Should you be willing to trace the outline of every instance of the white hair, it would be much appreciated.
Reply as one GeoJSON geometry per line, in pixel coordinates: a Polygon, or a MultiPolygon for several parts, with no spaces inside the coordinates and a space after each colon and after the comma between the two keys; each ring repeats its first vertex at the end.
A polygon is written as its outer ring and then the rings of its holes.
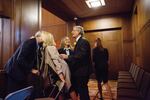
{"type": "Polygon", "coordinates": [[[73,26],[78,29],[78,30],[82,37],[84,34],[84,28],[81,26],[73,26]]]}

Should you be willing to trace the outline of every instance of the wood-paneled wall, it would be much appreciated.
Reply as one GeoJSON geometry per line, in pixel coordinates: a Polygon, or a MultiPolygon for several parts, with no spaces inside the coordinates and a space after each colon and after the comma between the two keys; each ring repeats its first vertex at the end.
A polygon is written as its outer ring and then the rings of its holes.
{"type": "Polygon", "coordinates": [[[3,17],[12,17],[12,12],[13,2],[12,4],[13,0],[0,0],[0,16],[3,17]],[[9,5],[9,6],[8,7],[8,5],[9,5]]]}
{"type": "Polygon", "coordinates": [[[41,0],[0,0],[1,1],[0,8],[0,16],[3,18],[0,18],[0,69],[3,69],[4,65],[7,61],[12,55],[20,43],[27,39],[31,36],[33,35],[39,30],[40,26],[40,20],[41,0]]]}
{"type": "MultiPolygon", "coordinates": [[[[1,57],[0,61],[0,65],[2,65],[3,66],[10,56],[11,54],[12,56],[13,50],[13,35],[11,31],[12,31],[11,24],[11,20],[6,18],[0,18],[0,25],[1,23],[0,28],[1,26],[0,31],[0,57],[1,57]]],[[[3,68],[1,67],[0,67],[1,70],[3,68]]]]}
{"type": "Polygon", "coordinates": [[[122,15],[112,15],[97,17],[90,19],[88,19],[82,20],[80,24],[83,25],[84,28],[86,33],[85,32],[85,36],[89,41],[91,45],[92,48],[94,44],[94,40],[98,37],[100,37],[104,46],[104,47],[108,48],[109,54],[110,54],[109,65],[110,65],[109,70],[109,75],[110,79],[117,79],[118,71],[121,70],[125,70],[129,69],[130,63],[132,62],[133,56],[133,41],[132,34],[130,26],[131,26],[131,17],[129,14],[126,14],[122,15]]]}
{"type": "Polygon", "coordinates": [[[67,32],[68,28],[68,24],[64,21],[51,13],[46,10],[47,9],[42,8],[42,28],[41,29],[45,31],[47,31],[53,34],[58,48],[59,48],[61,39],[65,36],[67,35],[68,31],[67,32]]]}
{"type": "Polygon", "coordinates": [[[25,40],[36,33],[39,30],[41,21],[40,17],[41,15],[41,1],[39,0],[15,0],[14,3],[14,18],[15,32],[16,42],[20,44],[20,42],[24,41],[25,40]]]}
{"type": "Polygon", "coordinates": [[[150,31],[150,8],[149,3],[150,5],[150,0],[136,0],[136,4],[135,2],[132,18],[132,30],[134,38],[134,61],[139,65],[145,69],[145,70],[150,72],[150,47],[149,42],[150,44],[150,33],[149,35],[150,31]]]}
{"type": "Polygon", "coordinates": [[[13,49],[13,37],[14,39],[12,28],[12,20],[11,20],[13,13],[12,15],[13,7],[13,0],[0,0],[0,4],[1,2],[0,7],[0,69],[3,69],[3,66],[10,56],[11,55],[12,55],[14,47],[13,49]]]}

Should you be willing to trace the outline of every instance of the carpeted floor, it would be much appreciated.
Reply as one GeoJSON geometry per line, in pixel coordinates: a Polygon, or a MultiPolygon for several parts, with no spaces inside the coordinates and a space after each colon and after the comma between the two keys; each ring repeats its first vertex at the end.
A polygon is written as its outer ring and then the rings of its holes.
{"type": "MultiPolygon", "coordinates": [[[[94,79],[90,79],[89,83],[88,83],[90,98],[91,100],[99,100],[98,97],[99,99],[99,95],[97,86],[97,81],[94,79]],[[98,95],[95,94],[97,94],[98,92],[98,95]]],[[[108,82],[111,88],[111,91],[113,96],[113,100],[116,100],[117,92],[117,81],[115,80],[109,80],[109,82],[108,82]]],[[[109,95],[108,90],[107,92],[104,86],[102,87],[103,89],[103,96],[104,100],[112,100],[110,96],[109,95]]]]}

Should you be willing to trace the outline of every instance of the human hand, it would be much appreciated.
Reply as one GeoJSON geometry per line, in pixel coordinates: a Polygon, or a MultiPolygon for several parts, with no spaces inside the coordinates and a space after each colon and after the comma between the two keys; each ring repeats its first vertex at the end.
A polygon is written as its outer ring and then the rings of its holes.
{"type": "Polygon", "coordinates": [[[63,73],[59,74],[59,77],[61,81],[65,83],[65,79],[63,74],[61,74],[63,73]]]}
{"type": "Polygon", "coordinates": [[[63,59],[68,59],[68,55],[64,54],[60,54],[60,57],[63,59]]]}
{"type": "Polygon", "coordinates": [[[39,75],[39,71],[36,69],[32,69],[32,71],[30,71],[34,74],[39,75]]]}

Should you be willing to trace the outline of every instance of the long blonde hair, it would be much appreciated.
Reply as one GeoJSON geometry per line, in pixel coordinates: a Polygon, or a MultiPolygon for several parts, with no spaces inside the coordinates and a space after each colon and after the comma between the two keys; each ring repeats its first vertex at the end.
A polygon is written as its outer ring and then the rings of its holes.
{"type": "Polygon", "coordinates": [[[43,31],[38,31],[36,35],[34,36],[39,36],[39,35],[43,37],[44,41],[43,43],[43,47],[50,46],[55,46],[56,44],[54,40],[54,39],[53,35],[49,32],[43,31]]]}
{"type": "Polygon", "coordinates": [[[67,45],[66,42],[66,40],[70,37],[65,36],[65,37],[61,39],[61,42],[60,47],[63,48],[67,45]]]}

